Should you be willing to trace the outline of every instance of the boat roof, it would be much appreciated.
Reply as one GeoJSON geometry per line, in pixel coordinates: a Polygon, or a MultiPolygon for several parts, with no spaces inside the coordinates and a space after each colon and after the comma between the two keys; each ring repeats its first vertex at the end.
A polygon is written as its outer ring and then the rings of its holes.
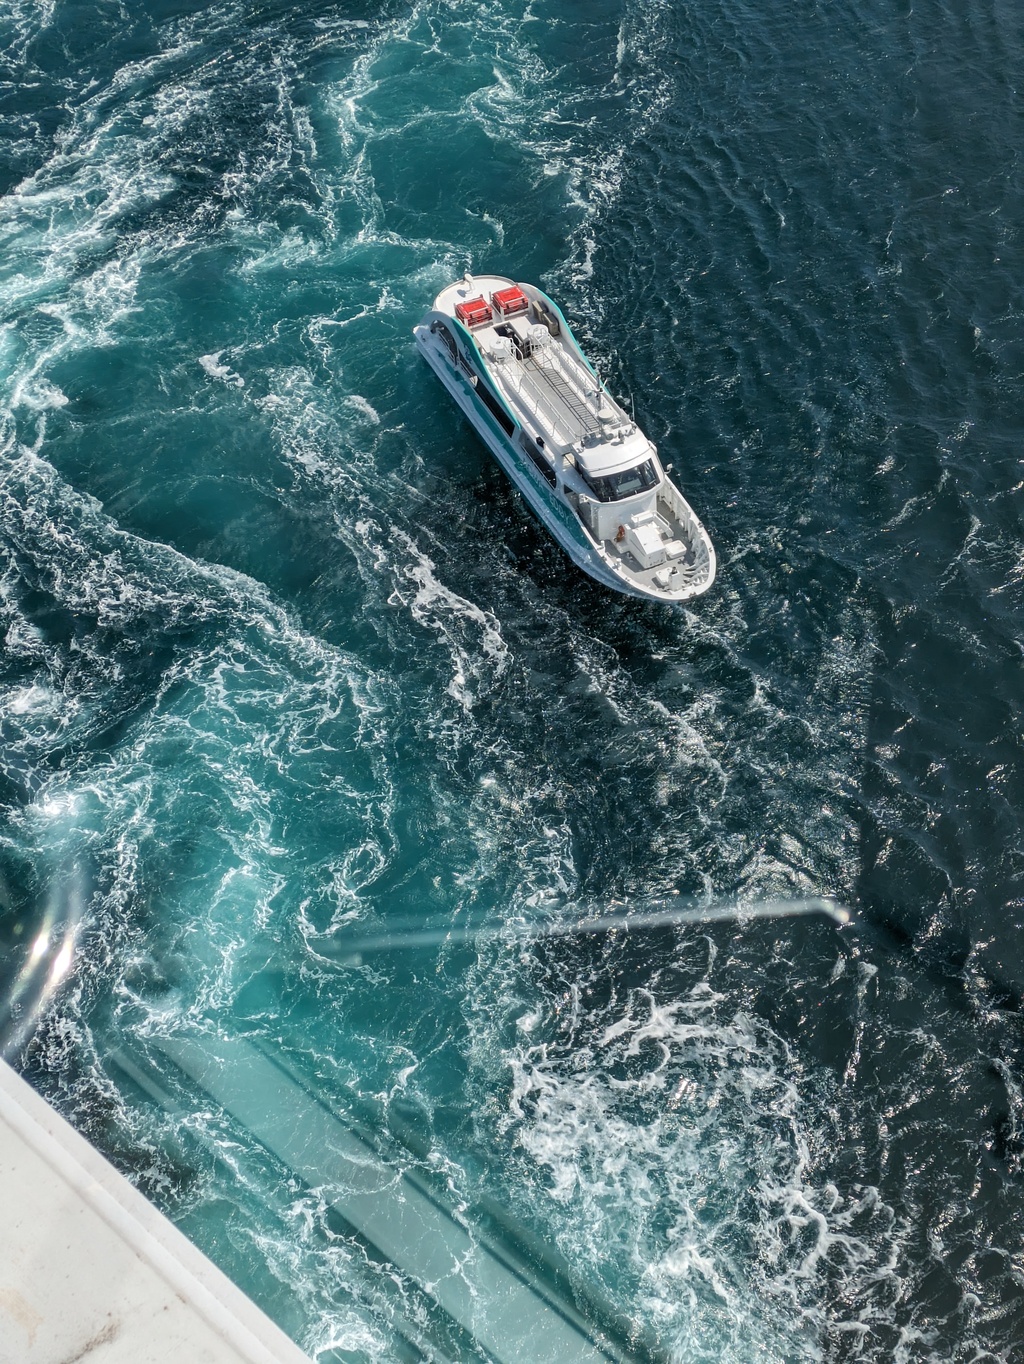
{"type": "Polygon", "coordinates": [[[433,309],[459,321],[470,333],[486,365],[488,373],[513,411],[518,409],[523,426],[535,436],[540,435],[559,453],[572,453],[581,469],[595,477],[631,468],[656,453],[652,444],[612,397],[587,362],[555,304],[539,288],[495,274],[467,275],[446,287],[436,297],[433,309]],[[555,335],[538,319],[545,314],[557,322],[555,335]],[[494,295],[503,297],[509,311],[503,312],[494,295]]]}
{"type": "Polygon", "coordinates": [[[474,276],[467,272],[463,277],[442,289],[435,299],[434,309],[455,316],[455,306],[478,296],[482,296],[489,301],[491,294],[516,285],[516,281],[509,278],[493,274],[474,276]]]}

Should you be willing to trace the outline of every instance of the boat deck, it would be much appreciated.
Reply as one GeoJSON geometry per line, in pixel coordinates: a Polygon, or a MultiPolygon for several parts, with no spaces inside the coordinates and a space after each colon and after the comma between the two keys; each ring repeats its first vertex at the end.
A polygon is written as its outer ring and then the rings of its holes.
{"type": "Polygon", "coordinates": [[[312,1364],[306,1355],[6,1064],[0,1060],[0,1224],[3,1230],[3,1286],[0,1290],[0,1360],[5,1364],[68,1364],[88,1358],[102,1364],[312,1364]]]}
{"type": "MultiPolygon", "coordinates": [[[[581,359],[573,343],[561,332],[555,335],[544,333],[544,346],[538,347],[533,338],[539,326],[535,316],[525,312],[504,317],[495,307],[489,320],[482,324],[470,324],[469,329],[488,366],[489,372],[508,402],[532,428],[539,423],[546,437],[565,452],[604,438],[606,424],[628,424],[629,419],[581,359]],[[497,355],[502,339],[512,344],[512,353],[506,359],[497,355]]],[[[499,276],[480,276],[448,286],[436,299],[435,308],[451,315],[471,297],[489,301],[493,294],[509,286],[510,281],[499,276]]]]}
{"type": "Polygon", "coordinates": [[[583,388],[587,379],[594,385],[593,377],[569,354],[566,347],[555,342],[544,352],[509,360],[491,371],[508,396],[528,419],[536,413],[557,443],[566,448],[578,447],[589,437],[601,438],[602,430],[597,401],[583,388]]]}

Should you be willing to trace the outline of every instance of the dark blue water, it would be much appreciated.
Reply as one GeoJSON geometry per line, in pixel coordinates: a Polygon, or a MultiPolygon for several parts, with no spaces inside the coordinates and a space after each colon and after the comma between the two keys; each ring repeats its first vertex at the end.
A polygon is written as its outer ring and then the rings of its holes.
{"type": "Polygon", "coordinates": [[[274,1050],[332,1110],[362,1124],[396,1167],[421,1169],[472,1227],[499,1213],[556,1257],[540,1269],[639,1361],[1012,1361],[1024,1358],[1023,720],[1024,11],[1014,5],[588,0],[122,4],[12,0],[0,15],[0,401],[2,600],[0,899],[4,1053],[321,1363],[488,1357],[330,1209],[331,1197],[165,1060],[168,1038],[245,1039],[274,1050]],[[580,574],[543,535],[413,349],[410,331],[441,286],[468,267],[537,281],[558,299],[616,394],[627,396],[714,538],[721,568],[714,592],[683,612],[613,596],[580,574]],[[606,905],[644,906],[676,891],[706,904],[829,893],[856,910],[853,926],[788,919],[546,939],[541,931],[606,905]],[[485,920],[505,936],[345,957],[345,936],[485,920]]]}

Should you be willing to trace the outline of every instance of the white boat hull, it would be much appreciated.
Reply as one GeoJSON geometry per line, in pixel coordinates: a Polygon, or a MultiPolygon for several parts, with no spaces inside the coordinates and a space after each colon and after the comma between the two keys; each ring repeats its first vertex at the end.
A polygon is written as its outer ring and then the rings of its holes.
{"type": "MultiPolygon", "coordinates": [[[[658,507],[700,552],[700,578],[692,568],[643,571],[639,562],[612,543],[601,543],[576,508],[583,502],[614,521],[622,506],[624,520],[630,504],[598,502],[574,492],[575,507],[565,494],[561,477],[556,480],[550,467],[546,478],[521,446],[521,435],[528,429],[534,440],[541,423],[527,407],[520,418],[469,333],[448,308],[441,310],[442,293],[434,310],[413,331],[419,350],[549,534],[580,569],[607,588],[647,600],[678,604],[705,592],[715,577],[715,555],[709,538],[677,487],[665,476],[657,486],[658,507]],[[447,345],[436,334],[440,322],[440,330],[447,333],[447,345]],[[477,390],[482,377],[486,403],[477,390]]],[[[558,312],[559,321],[574,350],[573,354],[586,368],[586,383],[597,385],[592,396],[604,403],[599,382],[558,312]]],[[[557,313],[556,305],[531,287],[530,293],[557,313]]],[[[548,450],[554,450],[557,431],[550,425],[548,450]]],[[[683,555],[684,544],[674,541],[676,556],[683,555]]],[[[511,283],[498,277],[486,277],[491,283],[511,283]]],[[[656,554],[661,552],[661,542],[655,537],[656,554]]]]}
{"type": "Polygon", "coordinates": [[[544,527],[578,566],[604,585],[614,590],[629,592],[633,595],[661,599],[661,594],[650,594],[635,589],[586,547],[579,545],[566,531],[547,506],[533,477],[518,461],[510,441],[492,428],[484,416],[476,399],[470,395],[469,387],[436,351],[417,334],[416,338],[421,353],[469,420],[478,434],[544,527]]]}

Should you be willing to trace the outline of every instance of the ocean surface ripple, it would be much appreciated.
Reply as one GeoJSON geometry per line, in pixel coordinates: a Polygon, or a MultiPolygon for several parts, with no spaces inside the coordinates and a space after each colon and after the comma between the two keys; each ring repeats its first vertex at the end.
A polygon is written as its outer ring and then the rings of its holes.
{"type": "Polygon", "coordinates": [[[467,1225],[508,1227],[577,1309],[639,1362],[956,1361],[1024,1360],[1024,686],[1024,431],[1020,398],[1024,364],[1024,11],[1004,5],[670,3],[666,0],[146,1],[11,0],[0,16],[0,1032],[4,1054],[321,1363],[491,1359],[407,1273],[380,1263],[331,1200],[167,1060],[160,1044],[181,1037],[243,1039],[282,1059],[330,1109],[431,1185],[467,1225]],[[469,267],[539,281],[560,300],[606,379],[635,410],[713,534],[721,563],[715,591],[683,612],[609,596],[548,542],[413,350],[410,331],[440,286],[469,267]],[[825,894],[854,909],[852,925],[787,917],[552,936],[545,929],[610,909],[771,900],[825,894]],[[487,935],[403,948],[407,924],[442,930],[487,922],[487,935]],[[345,955],[346,935],[385,945],[345,955]]]}

